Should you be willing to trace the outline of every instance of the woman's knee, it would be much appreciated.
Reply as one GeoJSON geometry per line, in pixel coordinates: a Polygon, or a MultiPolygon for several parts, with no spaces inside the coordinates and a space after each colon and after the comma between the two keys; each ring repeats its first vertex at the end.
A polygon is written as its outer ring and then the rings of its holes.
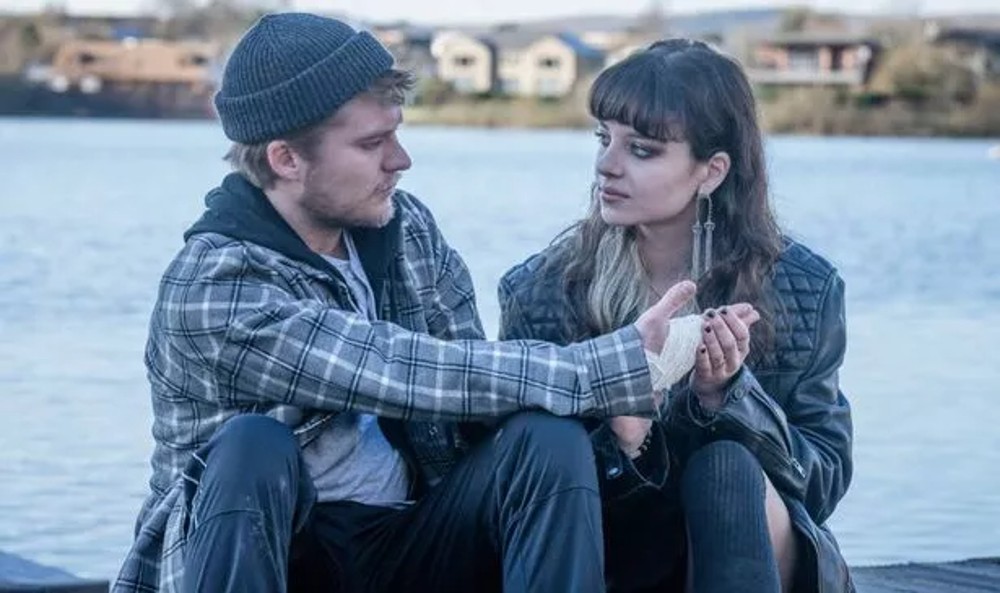
{"type": "Polygon", "coordinates": [[[682,477],[682,489],[686,498],[699,497],[715,488],[727,488],[737,483],[752,485],[755,495],[759,495],[763,501],[765,483],[763,471],[759,462],[747,448],[738,442],[727,440],[720,440],[705,445],[692,454],[685,465],[682,477]]]}

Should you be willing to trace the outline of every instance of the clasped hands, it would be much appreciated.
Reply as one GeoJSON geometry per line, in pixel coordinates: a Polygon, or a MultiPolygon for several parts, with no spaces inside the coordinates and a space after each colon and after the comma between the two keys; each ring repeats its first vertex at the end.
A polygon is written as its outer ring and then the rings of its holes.
{"type": "MultiPolygon", "coordinates": [[[[749,303],[738,303],[716,308],[706,309],[701,315],[701,341],[694,358],[694,365],[689,375],[690,385],[702,408],[709,412],[717,410],[722,404],[726,387],[741,368],[749,353],[750,343],[749,328],[761,318],[759,314],[749,303]]],[[[644,347],[651,352],[660,352],[669,334],[669,320],[695,295],[694,283],[686,281],[675,285],[637,320],[636,325],[643,338],[644,347]]],[[[610,425],[617,438],[619,446],[628,457],[635,458],[641,453],[641,447],[651,428],[652,420],[648,418],[628,416],[610,418],[610,425]]],[[[663,392],[653,394],[657,409],[662,404],[663,392]]]]}

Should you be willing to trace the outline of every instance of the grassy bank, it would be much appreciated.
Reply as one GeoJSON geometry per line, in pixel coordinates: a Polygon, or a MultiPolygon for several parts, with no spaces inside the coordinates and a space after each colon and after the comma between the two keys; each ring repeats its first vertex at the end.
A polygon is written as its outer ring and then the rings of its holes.
{"type": "Polygon", "coordinates": [[[525,99],[498,99],[464,100],[460,99],[434,105],[414,105],[406,108],[406,119],[407,123],[453,126],[538,128],[583,128],[592,125],[590,118],[582,107],[570,102],[540,101],[525,99]]]}
{"type": "MultiPolygon", "coordinates": [[[[983,87],[973,100],[959,104],[939,104],[895,101],[878,104],[866,104],[867,97],[851,95],[829,89],[794,89],[778,93],[758,92],[762,125],[766,132],[820,135],[986,137],[1000,136],[1000,85],[983,87]]],[[[455,126],[532,128],[587,128],[593,125],[581,100],[541,101],[530,99],[464,99],[456,98],[436,104],[413,105],[406,108],[406,121],[412,124],[455,126]]]]}
{"type": "Polygon", "coordinates": [[[763,127],[769,132],[826,135],[887,136],[1000,137],[1000,85],[984,86],[974,99],[960,103],[948,103],[928,101],[894,101],[876,105],[865,104],[870,97],[846,94],[832,90],[820,89],[800,89],[772,97],[762,97],[760,108],[763,127]]]}

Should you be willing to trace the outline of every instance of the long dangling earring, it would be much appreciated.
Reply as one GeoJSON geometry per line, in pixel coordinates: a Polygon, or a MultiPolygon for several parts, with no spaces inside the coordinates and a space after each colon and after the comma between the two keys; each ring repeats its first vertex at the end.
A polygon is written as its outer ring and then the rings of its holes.
{"type": "Polygon", "coordinates": [[[713,235],[715,225],[712,214],[713,206],[711,194],[700,189],[696,199],[696,220],[692,228],[694,239],[692,254],[692,278],[696,280],[709,271],[712,265],[713,235]],[[704,223],[703,218],[704,211],[704,223]]]}

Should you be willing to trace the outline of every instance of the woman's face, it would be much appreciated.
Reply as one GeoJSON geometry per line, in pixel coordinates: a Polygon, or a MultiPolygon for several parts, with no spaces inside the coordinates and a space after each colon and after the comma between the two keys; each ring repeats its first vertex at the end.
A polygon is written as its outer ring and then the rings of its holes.
{"type": "Polygon", "coordinates": [[[652,225],[693,220],[694,216],[693,204],[700,186],[708,176],[707,165],[698,162],[694,159],[688,142],[664,142],[644,136],[630,126],[613,121],[601,120],[596,131],[599,144],[595,167],[601,215],[605,222],[612,225],[652,225]]]}

